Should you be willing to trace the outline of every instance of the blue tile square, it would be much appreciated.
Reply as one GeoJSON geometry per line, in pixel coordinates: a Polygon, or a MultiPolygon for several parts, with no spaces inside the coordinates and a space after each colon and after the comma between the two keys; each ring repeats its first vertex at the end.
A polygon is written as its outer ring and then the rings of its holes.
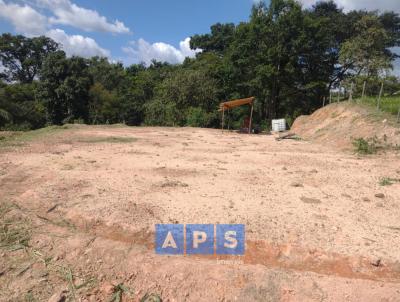
{"type": "Polygon", "coordinates": [[[186,254],[197,254],[210,255],[214,254],[214,225],[210,224],[187,224],[186,227],[186,254]]]}
{"type": "Polygon", "coordinates": [[[216,241],[217,245],[216,250],[216,254],[223,255],[244,255],[245,249],[245,228],[244,224],[220,224],[216,226],[216,241]]]}
{"type": "Polygon", "coordinates": [[[156,224],[155,248],[156,254],[169,255],[184,255],[184,224],[156,224]]]}

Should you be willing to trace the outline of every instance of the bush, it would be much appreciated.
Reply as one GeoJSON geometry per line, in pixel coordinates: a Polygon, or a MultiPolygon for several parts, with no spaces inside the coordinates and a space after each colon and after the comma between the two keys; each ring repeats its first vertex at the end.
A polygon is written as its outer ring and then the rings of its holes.
{"type": "Polygon", "coordinates": [[[145,119],[144,123],[147,125],[160,126],[182,126],[183,122],[182,114],[177,110],[175,103],[165,102],[158,99],[154,99],[144,105],[145,111],[145,119]]]}
{"type": "Polygon", "coordinates": [[[210,114],[201,108],[197,107],[190,107],[187,112],[186,117],[186,125],[194,127],[208,127],[210,124],[210,114]]]}
{"type": "Polygon", "coordinates": [[[372,138],[365,140],[367,139],[362,138],[358,138],[353,141],[353,145],[355,148],[355,152],[359,154],[374,154],[376,153],[378,148],[377,145],[378,142],[376,138],[372,138]]]}

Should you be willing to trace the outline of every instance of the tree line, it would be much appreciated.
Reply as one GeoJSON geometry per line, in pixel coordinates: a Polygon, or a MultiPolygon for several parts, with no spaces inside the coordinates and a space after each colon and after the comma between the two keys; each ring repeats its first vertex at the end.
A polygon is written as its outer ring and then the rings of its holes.
{"type": "MultiPolygon", "coordinates": [[[[375,87],[384,76],[390,82],[393,92],[400,90],[399,80],[395,77],[387,77],[386,72],[391,69],[393,61],[398,57],[393,51],[394,47],[400,46],[400,16],[394,12],[360,11],[345,12],[332,1],[319,2],[307,10],[294,0],[272,0],[268,6],[263,1],[253,6],[248,22],[237,24],[213,24],[209,33],[191,36],[191,48],[203,50],[193,58],[186,58],[182,64],[172,65],[167,63],[154,61],[148,67],[144,64],[135,64],[126,67],[121,63],[112,63],[107,58],[95,57],[88,59],[76,56],[67,57],[61,46],[45,36],[31,38],[5,33],[0,38],[0,58],[2,65],[0,72],[0,129],[23,130],[39,128],[51,124],[77,123],[98,124],[125,123],[129,125],[148,125],[217,127],[221,124],[218,110],[218,102],[255,95],[254,121],[257,126],[265,127],[268,121],[276,117],[286,117],[289,122],[301,114],[307,114],[320,107],[332,89],[346,83],[368,82],[368,87],[375,87]]],[[[230,114],[233,127],[237,127],[248,114],[248,107],[234,109],[230,114]]]]}

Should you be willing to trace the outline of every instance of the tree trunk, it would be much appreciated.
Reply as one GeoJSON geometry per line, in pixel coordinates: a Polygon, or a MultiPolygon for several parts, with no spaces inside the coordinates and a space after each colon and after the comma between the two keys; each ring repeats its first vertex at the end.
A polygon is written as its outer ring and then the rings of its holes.
{"type": "Polygon", "coordinates": [[[382,82],[381,87],[378,98],[377,103],[377,108],[379,111],[380,107],[381,99],[383,91],[384,83],[385,82],[382,82]]]}
{"type": "Polygon", "coordinates": [[[366,81],[363,82],[363,87],[361,100],[364,100],[366,88],[366,81]]]}

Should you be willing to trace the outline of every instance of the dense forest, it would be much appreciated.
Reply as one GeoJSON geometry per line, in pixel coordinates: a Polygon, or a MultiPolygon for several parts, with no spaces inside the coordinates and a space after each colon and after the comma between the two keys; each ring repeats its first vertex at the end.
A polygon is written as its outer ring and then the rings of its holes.
{"type": "MultiPolygon", "coordinates": [[[[221,101],[250,96],[256,96],[254,112],[255,124],[265,128],[270,118],[285,117],[289,121],[301,114],[309,113],[322,105],[332,89],[343,87],[348,88],[353,82],[356,88],[366,81],[368,91],[376,90],[382,80],[386,81],[392,92],[400,90],[399,79],[388,75],[397,56],[392,50],[400,45],[400,16],[393,12],[343,11],[332,1],[318,3],[309,9],[304,9],[298,2],[291,0],[272,0],[269,6],[262,2],[253,6],[248,22],[237,24],[212,24],[210,33],[191,36],[192,49],[202,49],[195,58],[188,58],[181,64],[175,65],[153,61],[151,65],[135,64],[127,67],[120,63],[112,63],[106,58],[67,57],[61,46],[45,36],[29,38],[20,35],[4,34],[0,37],[1,80],[0,85],[0,129],[23,130],[38,128],[51,124],[77,123],[98,124],[125,123],[129,125],[151,125],[217,127],[221,124],[217,106],[221,101]]],[[[248,113],[248,107],[232,110],[230,118],[237,127],[248,113]]]]}

